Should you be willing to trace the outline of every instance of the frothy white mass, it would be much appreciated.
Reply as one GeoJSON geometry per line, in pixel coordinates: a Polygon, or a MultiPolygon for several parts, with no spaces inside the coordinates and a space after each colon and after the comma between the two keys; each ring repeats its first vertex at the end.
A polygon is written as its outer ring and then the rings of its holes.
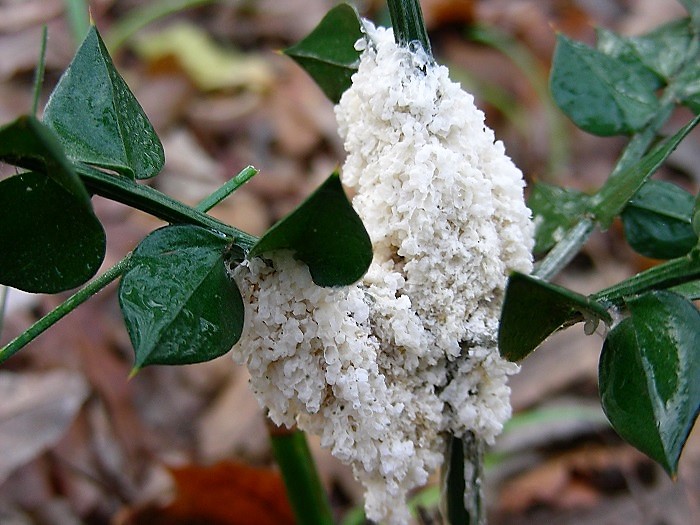
{"type": "Polygon", "coordinates": [[[250,259],[232,272],[244,296],[247,317],[243,337],[234,349],[235,360],[248,365],[253,390],[276,424],[292,425],[321,436],[323,446],[352,468],[366,490],[365,506],[368,518],[396,525],[410,521],[405,500],[408,491],[426,482],[430,473],[442,463],[445,435],[471,432],[491,443],[510,414],[508,376],[518,368],[499,357],[496,343],[499,313],[508,272],[530,272],[533,227],[523,199],[523,177],[484,123],[484,115],[474,106],[473,97],[449,80],[447,68],[431,63],[426,55],[395,45],[392,31],[367,25],[359,69],[335,110],[347,154],[341,177],[345,185],[356,192],[353,203],[372,239],[374,258],[368,273],[354,286],[331,289],[314,285],[306,267],[287,252],[272,253],[268,259],[250,259]]]}

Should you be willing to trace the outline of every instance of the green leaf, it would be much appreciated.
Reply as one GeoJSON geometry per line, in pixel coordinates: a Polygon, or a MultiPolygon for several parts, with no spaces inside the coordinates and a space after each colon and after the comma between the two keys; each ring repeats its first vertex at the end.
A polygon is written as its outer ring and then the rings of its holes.
{"type": "Polygon", "coordinates": [[[372,246],[368,235],[359,217],[352,207],[345,194],[337,173],[333,173],[321,186],[290,214],[272,227],[253,247],[250,252],[249,257],[260,256],[272,251],[286,249],[293,250],[297,258],[308,265],[312,279],[319,286],[342,286],[351,284],[361,278],[367,270],[372,260],[372,246]]]}
{"type": "Polygon", "coordinates": [[[696,0],[679,0],[680,2],[686,9],[690,15],[694,25],[696,28],[700,29],[700,1],[696,0]]]}
{"type": "Polygon", "coordinates": [[[662,77],[651,69],[642,61],[633,45],[631,44],[630,39],[604,28],[596,28],[596,49],[618,60],[624,61],[630,68],[634,69],[636,73],[642,80],[644,84],[650,87],[660,88],[663,84],[662,77]]]}
{"type": "Polygon", "coordinates": [[[680,455],[700,409],[700,324],[700,314],[693,304],[678,295],[665,291],[656,291],[634,298],[627,303],[631,316],[618,324],[608,335],[601,354],[599,370],[599,384],[602,406],[614,429],[627,441],[662,465],[671,476],[675,476],[680,455]]]}
{"type": "Polygon", "coordinates": [[[96,28],[92,26],[74,58],[51,95],[44,112],[44,122],[55,131],[70,159],[113,170],[133,178],[144,179],[154,176],[162,169],[164,162],[163,148],[151,124],[124,80],[117,71],[96,28]]]}
{"type": "Polygon", "coordinates": [[[332,102],[337,103],[345,90],[350,87],[352,74],[357,70],[360,54],[354,47],[355,42],[363,36],[360,19],[355,9],[347,4],[341,4],[329,11],[319,24],[310,34],[297,44],[283,51],[305,69],[332,102]]]}
{"type": "Polygon", "coordinates": [[[119,286],[119,301],[135,352],[135,370],[154,364],[186,364],[207,361],[224,354],[239,340],[242,331],[244,312],[240,292],[225,270],[224,258],[228,243],[225,239],[203,228],[188,225],[162,227],[144,239],[135,250],[132,258],[133,265],[124,276],[119,286]]]}
{"type": "Polygon", "coordinates": [[[693,230],[691,222],[695,198],[690,193],[675,185],[665,181],[648,180],[630,201],[621,214],[627,240],[634,250],[645,256],[658,259],[669,259],[685,255],[699,242],[693,230]]]}
{"type": "Polygon", "coordinates": [[[608,228],[616,216],[621,213],[628,201],[630,195],[634,195],[642,186],[656,171],[670,155],[687,135],[700,121],[700,117],[696,117],[672,136],[656,145],[637,162],[609,178],[599,192],[591,197],[591,211],[603,229],[608,228]]]}
{"type": "Polygon", "coordinates": [[[700,114],[700,59],[697,59],[687,64],[674,80],[673,84],[674,92],[679,98],[682,104],[686,106],[696,114],[700,114]]]}
{"type": "MultiPolygon", "coordinates": [[[[627,63],[632,65],[636,62],[656,74],[667,82],[675,75],[691,55],[695,53],[693,43],[693,33],[689,19],[685,18],[667,23],[651,32],[641,36],[631,37],[622,37],[610,32],[599,32],[598,48],[616,58],[624,58],[627,63]]],[[[638,72],[643,72],[638,68],[638,72]]]]}
{"type": "Polygon", "coordinates": [[[696,300],[700,299],[700,280],[696,280],[675,286],[668,290],[686,298],[690,300],[696,300]]]}
{"type": "Polygon", "coordinates": [[[578,42],[569,39],[562,35],[558,35],[551,73],[550,86],[555,102],[578,127],[592,134],[604,136],[624,134],[630,134],[642,128],[655,114],[660,107],[654,92],[656,87],[639,75],[635,68],[622,59],[612,57],[578,42]]]}
{"type": "Polygon", "coordinates": [[[539,254],[547,251],[562,238],[566,231],[576,223],[587,210],[589,196],[576,190],[563,188],[549,184],[538,182],[534,185],[527,204],[533,212],[535,227],[535,242],[534,253],[539,254]]]}
{"type": "Polygon", "coordinates": [[[33,293],[55,293],[74,288],[84,283],[96,273],[104,257],[106,240],[104,230],[90,208],[85,206],[83,201],[44,173],[26,172],[0,181],[0,275],[0,283],[33,293]]]}
{"type": "Polygon", "coordinates": [[[91,210],[90,196],[75,171],[72,165],[65,156],[63,149],[52,131],[33,116],[23,116],[0,128],[0,161],[36,171],[44,172],[66,191],[74,196],[79,203],[84,207],[91,210]]]}
{"type": "Polygon", "coordinates": [[[562,287],[516,272],[511,275],[507,285],[501,316],[498,341],[501,355],[510,361],[519,361],[533,351],[551,334],[561,329],[586,320],[602,320],[607,324],[611,324],[612,320],[606,309],[599,303],[582,295],[562,287]]]}

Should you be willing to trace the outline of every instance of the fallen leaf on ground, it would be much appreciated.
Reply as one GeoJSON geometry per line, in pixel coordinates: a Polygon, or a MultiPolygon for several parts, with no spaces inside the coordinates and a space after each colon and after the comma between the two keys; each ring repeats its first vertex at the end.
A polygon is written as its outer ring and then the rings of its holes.
{"type": "Polygon", "coordinates": [[[88,395],[88,386],[80,374],[61,370],[42,373],[22,373],[0,372],[0,443],[2,447],[0,455],[0,484],[16,469],[29,462],[56,443],[64,434],[88,395]]]}

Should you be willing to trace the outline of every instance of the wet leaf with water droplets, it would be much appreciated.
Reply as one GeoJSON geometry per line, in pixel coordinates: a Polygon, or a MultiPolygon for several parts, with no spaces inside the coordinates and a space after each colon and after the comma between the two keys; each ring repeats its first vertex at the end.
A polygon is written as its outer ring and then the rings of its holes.
{"type": "Polygon", "coordinates": [[[631,315],[616,326],[607,336],[601,355],[599,369],[599,385],[602,406],[614,429],[627,441],[659,463],[671,476],[675,476],[681,452],[700,410],[700,313],[692,303],[680,296],[668,291],[654,291],[629,300],[627,306],[631,315]]]}
{"type": "Polygon", "coordinates": [[[240,337],[243,324],[243,304],[239,290],[226,272],[223,258],[229,241],[203,228],[185,225],[163,227],[152,233],[141,242],[133,254],[133,264],[121,281],[119,289],[119,300],[135,353],[135,370],[154,364],[178,365],[207,361],[226,353],[240,337]]]}
{"type": "Polygon", "coordinates": [[[163,147],[147,117],[123,78],[119,75],[97,30],[93,25],[76,55],[51,95],[44,112],[44,122],[55,131],[64,147],[69,159],[113,170],[139,180],[155,176],[162,168],[164,163],[163,147]]]}

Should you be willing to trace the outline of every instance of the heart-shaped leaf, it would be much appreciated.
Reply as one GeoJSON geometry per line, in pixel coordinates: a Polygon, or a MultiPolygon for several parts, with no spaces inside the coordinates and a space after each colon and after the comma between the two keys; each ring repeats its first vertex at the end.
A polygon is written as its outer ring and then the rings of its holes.
{"type": "Polygon", "coordinates": [[[250,252],[249,257],[260,256],[272,251],[286,249],[293,250],[297,258],[308,265],[312,279],[318,286],[345,286],[353,283],[362,277],[367,270],[372,260],[372,244],[361,220],[348,200],[337,173],[333,173],[319,188],[291,213],[276,224],[254,245],[250,252]]]}
{"type": "Polygon", "coordinates": [[[32,116],[23,116],[0,128],[0,161],[37,171],[44,172],[85,207],[91,209],[90,197],[64,152],[54,133],[46,126],[32,116]]]}
{"type": "Polygon", "coordinates": [[[671,476],[675,476],[680,455],[700,409],[700,314],[693,304],[682,297],[667,291],[654,291],[626,302],[631,316],[618,324],[607,336],[601,355],[599,369],[599,384],[602,406],[614,429],[627,441],[662,465],[671,476]]]}
{"type": "Polygon", "coordinates": [[[70,159],[113,170],[133,178],[144,179],[154,176],[161,170],[164,163],[163,148],[150,122],[124,80],[118,73],[96,28],[92,26],[74,58],[51,95],[44,112],[44,122],[55,131],[70,159]]]}
{"type": "Polygon", "coordinates": [[[690,193],[675,185],[664,181],[648,180],[630,201],[621,214],[627,240],[637,252],[648,257],[660,259],[668,259],[683,256],[699,242],[691,223],[695,199],[690,193]]]}
{"type": "Polygon", "coordinates": [[[612,57],[559,34],[553,61],[550,85],[555,102],[578,127],[592,134],[604,136],[632,133],[642,128],[656,113],[659,108],[659,103],[655,94],[656,84],[650,84],[648,77],[640,76],[635,67],[630,66],[624,59],[612,57]]]}
{"type": "Polygon", "coordinates": [[[562,287],[516,272],[511,275],[507,285],[501,316],[499,331],[499,349],[502,356],[511,361],[519,361],[533,351],[551,334],[561,329],[585,320],[602,320],[609,325],[612,321],[606,309],[599,303],[587,297],[562,287]]]}
{"type": "Polygon", "coordinates": [[[244,312],[240,292],[225,270],[224,259],[227,243],[225,239],[201,227],[177,224],[157,230],[144,239],[133,253],[133,264],[122,279],[119,289],[119,301],[135,352],[135,371],[147,365],[160,364],[178,365],[207,361],[224,354],[239,340],[242,331],[244,312]]]}
{"type": "Polygon", "coordinates": [[[37,293],[55,293],[77,287],[85,282],[95,274],[104,258],[106,241],[104,230],[90,208],[85,206],[82,200],[44,173],[26,172],[0,181],[0,276],[0,283],[26,291],[37,293]]]}
{"type": "Polygon", "coordinates": [[[294,46],[284,50],[284,53],[292,58],[309,73],[330,100],[337,103],[345,90],[350,87],[352,74],[357,70],[360,53],[354,47],[355,42],[362,37],[361,22],[355,9],[347,4],[340,4],[329,11],[315,29],[305,38],[294,46]]]}

